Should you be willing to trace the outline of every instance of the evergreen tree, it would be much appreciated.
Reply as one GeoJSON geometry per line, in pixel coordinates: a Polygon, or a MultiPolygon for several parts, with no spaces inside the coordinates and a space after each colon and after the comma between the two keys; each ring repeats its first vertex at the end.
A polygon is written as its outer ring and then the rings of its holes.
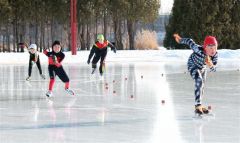
{"type": "Polygon", "coordinates": [[[235,32],[239,30],[237,23],[239,26],[239,17],[233,15],[239,15],[239,0],[210,0],[206,1],[186,0],[175,0],[173,8],[171,17],[169,23],[166,28],[166,36],[164,40],[164,47],[171,47],[184,48],[180,45],[177,45],[172,37],[173,33],[178,33],[184,37],[189,37],[195,40],[196,43],[202,44],[205,36],[210,35],[216,36],[219,43],[219,48],[229,48],[233,49],[235,47],[232,45],[238,45],[236,39],[235,41],[232,35],[239,35],[235,32]]]}

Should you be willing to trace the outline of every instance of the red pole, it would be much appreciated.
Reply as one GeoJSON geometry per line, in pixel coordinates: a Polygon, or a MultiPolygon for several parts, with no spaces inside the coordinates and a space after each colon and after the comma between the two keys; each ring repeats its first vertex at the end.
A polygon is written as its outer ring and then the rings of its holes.
{"type": "Polygon", "coordinates": [[[71,47],[72,55],[76,55],[77,53],[77,13],[76,9],[77,5],[77,0],[71,0],[71,14],[70,12],[71,18],[71,47]]]}

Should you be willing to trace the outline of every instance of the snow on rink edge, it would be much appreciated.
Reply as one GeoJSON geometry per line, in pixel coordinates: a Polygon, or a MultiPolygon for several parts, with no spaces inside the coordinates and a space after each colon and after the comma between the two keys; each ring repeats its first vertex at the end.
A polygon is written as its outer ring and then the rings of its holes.
{"type": "MultiPolygon", "coordinates": [[[[130,62],[182,62],[186,63],[188,58],[192,52],[192,50],[118,50],[116,54],[110,51],[109,51],[107,56],[106,59],[107,62],[125,62],[123,63],[130,62]]],[[[28,64],[29,58],[29,53],[25,51],[24,53],[0,53],[0,64],[28,64]]],[[[231,50],[221,49],[223,50],[218,50],[219,56],[219,62],[224,61],[230,61],[238,63],[240,62],[240,50],[231,50]]],[[[90,51],[79,51],[78,50],[77,55],[72,55],[71,52],[64,52],[66,56],[63,62],[64,63],[86,63],[88,58],[89,52],[90,51]]],[[[42,53],[40,53],[40,58],[41,64],[47,64],[47,56],[46,56],[42,53]]]]}

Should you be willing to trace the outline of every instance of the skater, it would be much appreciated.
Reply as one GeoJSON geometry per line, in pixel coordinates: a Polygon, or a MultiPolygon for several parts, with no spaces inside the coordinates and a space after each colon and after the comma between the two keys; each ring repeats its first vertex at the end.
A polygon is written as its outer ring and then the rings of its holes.
{"type": "Polygon", "coordinates": [[[41,73],[43,72],[42,71],[41,67],[39,54],[37,50],[37,45],[35,44],[31,44],[28,49],[29,51],[30,56],[29,59],[28,75],[29,76],[25,79],[28,81],[31,79],[32,69],[33,65],[36,64],[39,71],[40,75],[43,79],[45,79],[45,75],[41,73]]]}
{"type": "Polygon", "coordinates": [[[62,64],[61,63],[63,60],[65,56],[65,55],[61,50],[61,46],[59,41],[54,41],[52,45],[52,51],[50,52],[45,49],[44,52],[44,53],[48,58],[48,68],[50,79],[48,92],[46,94],[47,97],[51,97],[52,95],[52,91],[55,80],[55,76],[57,75],[61,80],[61,81],[65,83],[65,89],[69,95],[74,95],[74,93],[73,91],[69,89],[69,79],[66,73],[63,68],[62,64]]]}
{"type": "Polygon", "coordinates": [[[206,79],[207,74],[207,70],[206,67],[209,67],[211,72],[215,72],[216,71],[216,67],[218,55],[217,50],[218,43],[215,37],[211,36],[208,36],[205,38],[203,46],[197,45],[192,39],[188,38],[182,38],[177,34],[173,35],[177,43],[181,44],[185,44],[189,46],[193,51],[193,52],[190,56],[187,63],[188,67],[188,71],[189,71],[191,76],[195,81],[195,113],[199,114],[200,115],[209,113],[209,110],[203,106],[202,105],[201,101],[204,93],[204,86],[206,79]]]}
{"type": "Polygon", "coordinates": [[[104,40],[104,36],[102,34],[98,34],[100,35],[97,35],[97,40],[94,45],[93,45],[88,58],[87,63],[90,64],[91,59],[94,54],[94,57],[92,61],[92,74],[94,73],[97,67],[97,63],[99,60],[100,58],[100,64],[99,71],[101,76],[102,76],[105,68],[105,60],[107,53],[107,48],[110,47],[111,47],[111,48],[114,52],[115,53],[116,53],[116,49],[114,45],[107,40],[104,40]]]}

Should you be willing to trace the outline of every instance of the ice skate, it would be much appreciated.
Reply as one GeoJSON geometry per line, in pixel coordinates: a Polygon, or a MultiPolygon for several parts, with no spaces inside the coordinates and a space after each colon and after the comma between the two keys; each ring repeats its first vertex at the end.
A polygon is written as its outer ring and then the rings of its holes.
{"type": "Polygon", "coordinates": [[[49,90],[46,94],[47,97],[51,97],[52,95],[52,91],[49,90]]]}
{"type": "Polygon", "coordinates": [[[100,71],[100,78],[99,76],[100,81],[103,80],[104,80],[103,72],[102,74],[100,71]]]}
{"type": "Polygon", "coordinates": [[[70,89],[68,88],[64,90],[70,95],[75,95],[73,91],[70,89]]]}
{"type": "Polygon", "coordinates": [[[209,112],[209,110],[201,105],[197,105],[199,106],[195,106],[195,114],[199,115],[208,114],[209,112]]]}
{"type": "Polygon", "coordinates": [[[202,110],[204,114],[209,114],[209,110],[207,108],[203,107],[202,106],[202,110]]]}
{"type": "Polygon", "coordinates": [[[29,76],[25,79],[28,81],[30,81],[31,77],[29,76]]]}

